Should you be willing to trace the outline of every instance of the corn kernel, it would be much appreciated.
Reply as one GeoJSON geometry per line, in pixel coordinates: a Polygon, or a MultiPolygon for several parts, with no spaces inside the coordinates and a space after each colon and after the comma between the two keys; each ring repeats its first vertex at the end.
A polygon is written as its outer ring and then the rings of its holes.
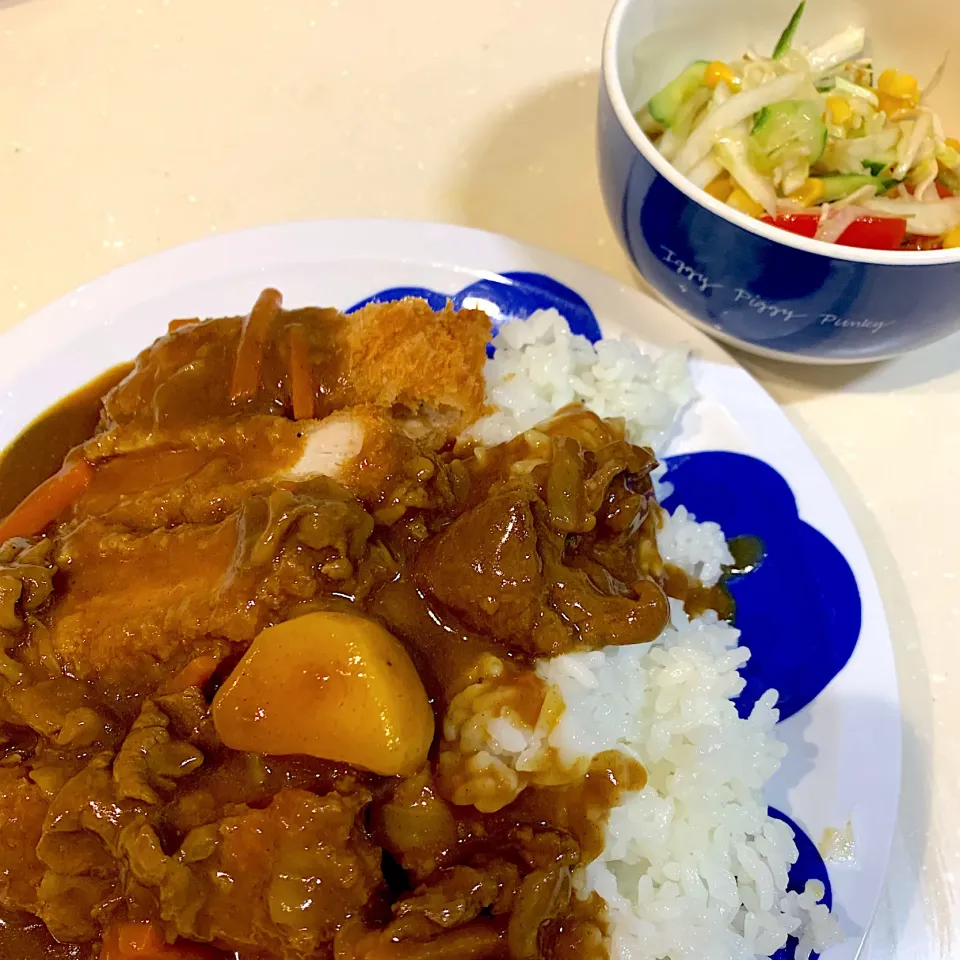
{"type": "Polygon", "coordinates": [[[826,105],[829,112],[832,123],[841,126],[849,122],[853,116],[853,110],[847,99],[837,96],[831,96],[826,98],[826,105]]]}
{"type": "Polygon", "coordinates": [[[900,72],[894,69],[888,69],[883,71],[878,79],[877,87],[879,92],[895,98],[909,100],[916,104],[918,97],[918,82],[912,75],[900,72]]]}
{"type": "Polygon", "coordinates": [[[713,89],[717,87],[719,83],[724,82],[732,91],[738,89],[741,85],[741,79],[737,77],[726,63],[719,61],[714,61],[707,65],[704,76],[704,82],[709,88],[713,89]]]}
{"type": "Polygon", "coordinates": [[[704,188],[707,193],[721,202],[726,202],[730,195],[733,189],[733,183],[728,173],[724,172],[716,177],[704,188]]]}
{"type": "Polygon", "coordinates": [[[898,98],[883,93],[878,90],[877,93],[879,104],[879,109],[883,111],[889,118],[901,111],[908,110],[915,105],[910,99],[898,98]]]}
{"type": "Polygon", "coordinates": [[[807,178],[801,187],[789,194],[789,199],[805,207],[811,206],[817,203],[823,198],[825,190],[822,180],[815,178],[807,178]]]}
{"type": "Polygon", "coordinates": [[[942,245],[944,249],[951,249],[960,248],[960,225],[947,232],[943,237],[942,245]]]}
{"type": "Polygon", "coordinates": [[[760,217],[765,213],[764,208],[741,189],[737,186],[730,194],[726,201],[727,204],[733,208],[752,217],[760,217]]]}
{"type": "Polygon", "coordinates": [[[946,145],[955,151],[960,152],[960,142],[957,138],[951,137],[947,137],[945,141],[946,145]]]}

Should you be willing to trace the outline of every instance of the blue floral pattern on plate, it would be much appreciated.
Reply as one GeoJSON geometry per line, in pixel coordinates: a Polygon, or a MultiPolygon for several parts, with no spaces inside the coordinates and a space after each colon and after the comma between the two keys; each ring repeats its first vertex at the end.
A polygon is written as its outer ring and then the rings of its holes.
{"type": "MultiPolygon", "coordinates": [[[[825,893],[821,901],[828,909],[832,908],[832,890],[826,866],[816,846],[801,828],[787,815],[772,807],[768,807],[769,816],[784,822],[793,829],[798,850],[798,858],[789,871],[787,887],[788,891],[802,892],[807,880],[820,880],[824,885],[825,893]]],[[[771,955],[770,960],[793,960],[797,943],[796,938],[789,938],[786,945],[771,955]]],[[[811,953],[811,960],[816,960],[820,954],[811,953]]]]}
{"type": "MultiPolygon", "coordinates": [[[[722,451],[705,451],[666,458],[674,491],[663,503],[668,510],[682,503],[701,521],[717,521],[728,537],[746,535],[760,538],[765,550],[763,562],[752,573],[730,580],[728,585],[735,602],[742,643],[751,650],[751,659],[741,671],[747,685],[736,702],[741,716],[747,716],[759,696],[770,687],[777,689],[781,721],[813,701],[845,665],[855,647],[861,627],[861,602],[856,580],[842,553],[822,534],[800,518],[794,496],[786,480],[769,465],[753,457],[722,451]]],[[[591,307],[574,290],[543,274],[516,271],[477,281],[450,295],[420,287],[396,287],[379,291],[348,308],[348,314],[372,302],[387,302],[409,296],[423,297],[433,309],[442,309],[449,300],[457,308],[481,308],[490,314],[496,327],[508,318],[526,318],[537,310],[555,308],[567,319],[573,331],[595,342],[602,336],[591,307]]],[[[814,844],[801,828],[781,812],[770,807],[770,814],[793,827],[800,857],[790,870],[788,889],[801,891],[807,879],[819,879],[824,883],[828,908],[833,900],[827,869],[814,844]]],[[[796,943],[793,939],[770,960],[792,960],[796,943]]]]}
{"type": "Polygon", "coordinates": [[[668,478],[675,490],[663,503],[669,511],[681,503],[700,520],[718,521],[727,537],[750,535],[761,539],[766,555],[756,571],[727,583],[737,605],[736,625],[742,632],[741,642],[751,650],[751,658],[741,672],[747,685],[736,701],[741,715],[747,716],[758,698],[771,687],[777,690],[781,721],[809,704],[841,670],[854,650],[862,626],[860,596],[853,573],[842,554],[826,537],[799,517],[795,498],[783,476],[763,461],[737,453],[712,451],[667,458],[668,478]]]}

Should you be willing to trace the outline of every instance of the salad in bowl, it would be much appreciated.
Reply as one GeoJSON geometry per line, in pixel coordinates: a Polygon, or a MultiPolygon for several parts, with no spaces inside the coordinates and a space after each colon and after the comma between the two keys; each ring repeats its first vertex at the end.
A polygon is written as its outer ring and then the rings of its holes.
{"type": "Polygon", "coordinates": [[[944,74],[945,60],[923,87],[915,76],[890,67],[879,70],[866,52],[866,30],[852,25],[812,48],[793,44],[806,3],[801,1],[769,56],[749,48],[737,60],[696,60],[651,97],[635,116],[662,156],[693,183],[732,208],[800,236],[853,247],[881,250],[930,250],[960,248],[960,140],[950,137],[927,100],[944,74]]]}

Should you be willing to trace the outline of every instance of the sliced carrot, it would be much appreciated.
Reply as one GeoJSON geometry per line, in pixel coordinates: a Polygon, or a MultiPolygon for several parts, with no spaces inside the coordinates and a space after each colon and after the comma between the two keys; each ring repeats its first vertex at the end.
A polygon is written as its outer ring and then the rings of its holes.
{"type": "Polygon", "coordinates": [[[158,926],[150,921],[127,921],[115,925],[106,931],[103,937],[99,960],[216,960],[223,955],[211,947],[186,941],[178,941],[173,944],[166,943],[158,926]]]}
{"type": "Polygon", "coordinates": [[[260,368],[270,329],[282,306],[282,296],[276,289],[266,288],[259,296],[252,310],[245,320],[241,331],[231,385],[231,397],[233,401],[248,400],[256,394],[260,384],[260,368]]]}
{"type": "Polygon", "coordinates": [[[122,924],[117,927],[117,935],[118,943],[121,954],[132,957],[157,954],[168,946],[157,926],[149,921],[144,922],[130,922],[122,924]]]}
{"type": "Polygon", "coordinates": [[[116,926],[114,926],[104,932],[102,939],[99,960],[124,960],[122,953],[120,952],[119,937],[116,926]]]}
{"type": "Polygon", "coordinates": [[[294,324],[288,331],[292,403],[294,419],[298,421],[315,418],[315,386],[309,360],[308,347],[302,327],[294,324]]]}
{"type": "Polygon", "coordinates": [[[78,458],[62,466],[59,472],[35,488],[0,524],[0,544],[14,537],[29,537],[39,533],[82,495],[94,477],[94,468],[84,459],[78,458]]]}
{"type": "Polygon", "coordinates": [[[186,326],[198,324],[200,321],[195,318],[180,318],[171,320],[168,324],[168,334],[176,331],[186,326]]]}
{"type": "Polygon", "coordinates": [[[165,694],[180,692],[194,686],[202,686],[210,679],[220,662],[212,655],[201,655],[186,664],[162,689],[165,694]]]}

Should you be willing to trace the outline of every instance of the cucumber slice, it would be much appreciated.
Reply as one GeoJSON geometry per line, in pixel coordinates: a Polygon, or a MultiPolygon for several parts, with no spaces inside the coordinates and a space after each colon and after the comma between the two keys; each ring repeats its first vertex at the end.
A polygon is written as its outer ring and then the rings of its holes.
{"type": "Polygon", "coordinates": [[[682,106],[704,83],[704,75],[709,61],[697,60],[648,100],[647,109],[652,118],[665,127],[670,128],[676,120],[682,106]]]}
{"type": "Polygon", "coordinates": [[[887,190],[887,181],[877,176],[852,174],[834,174],[815,178],[823,185],[823,202],[830,203],[840,200],[846,197],[865,186],[874,186],[876,195],[887,190]]]}
{"type": "Polygon", "coordinates": [[[645,106],[635,113],[635,118],[643,131],[649,137],[653,137],[663,132],[663,126],[653,118],[645,106]]]}
{"type": "Polygon", "coordinates": [[[955,195],[960,195],[960,175],[950,169],[942,168],[938,177],[938,181],[955,195]]]}
{"type": "Polygon", "coordinates": [[[876,160],[866,160],[862,161],[863,167],[870,172],[871,176],[877,177],[891,165],[888,161],[878,159],[876,160]]]}
{"type": "Polygon", "coordinates": [[[786,100],[765,107],[756,114],[749,141],[750,158],[759,171],[766,174],[770,173],[785,160],[802,160],[811,165],[822,156],[827,140],[827,127],[822,120],[819,102],[807,100],[786,100]]]}
{"type": "Polygon", "coordinates": [[[790,48],[805,8],[805,4],[806,0],[801,0],[786,27],[780,36],[774,49],[772,56],[773,59],[780,59],[790,48]]]}

